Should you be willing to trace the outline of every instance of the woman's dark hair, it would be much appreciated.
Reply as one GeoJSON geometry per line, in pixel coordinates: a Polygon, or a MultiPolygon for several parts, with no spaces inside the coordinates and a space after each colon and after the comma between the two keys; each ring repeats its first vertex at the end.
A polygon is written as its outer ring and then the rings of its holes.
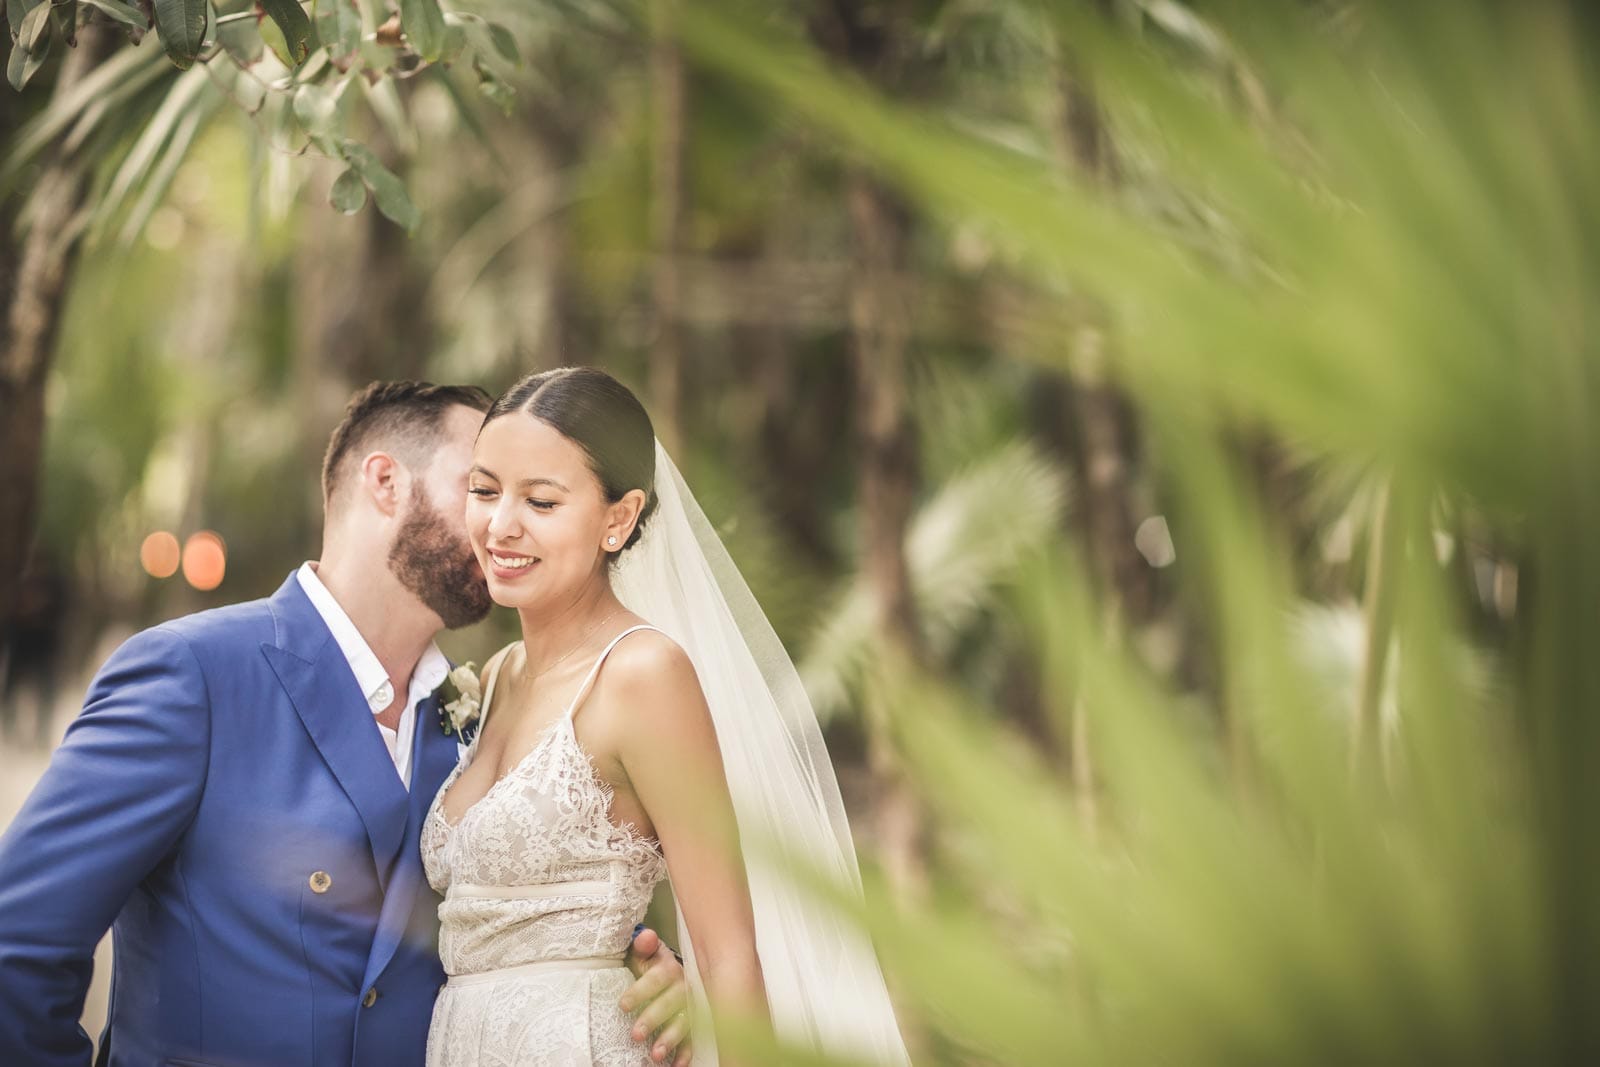
{"type": "Polygon", "coordinates": [[[658,502],[654,486],[655,462],[655,436],[649,416],[633,392],[606,372],[592,367],[566,367],[526,376],[495,400],[484,419],[482,426],[510,413],[523,412],[547,423],[585,450],[590,467],[598,479],[608,500],[614,503],[631,490],[640,489],[647,499],[624,550],[636,543],[658,502]]]}

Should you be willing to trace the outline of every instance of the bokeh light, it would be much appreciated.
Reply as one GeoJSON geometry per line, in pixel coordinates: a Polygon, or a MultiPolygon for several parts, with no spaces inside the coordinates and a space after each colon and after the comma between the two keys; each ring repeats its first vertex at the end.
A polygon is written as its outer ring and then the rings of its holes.
{"type": "Polygon", "coordinates": [[[178,540],[172,533],[165,531],[156,531],[149,534],[141,544],[139,555],[141,566],[152,577],[159,579],[169,578],[177,572],[180,562],[180,548],[178,540]]]}
{"type": "Polygon", "coordinates": [[[215,589],[222,583],[226,568],[226,549],[222,537],[211,531],[199,531],[190,537],[183,548],[182,567],[185,579],[197,590],[208,591],[215,589]]]}

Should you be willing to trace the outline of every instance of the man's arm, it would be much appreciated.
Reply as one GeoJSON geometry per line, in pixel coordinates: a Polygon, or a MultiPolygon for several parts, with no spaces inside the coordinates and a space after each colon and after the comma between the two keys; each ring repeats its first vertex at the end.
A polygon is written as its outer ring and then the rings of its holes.
{"type": "Polygon", "coordinates": [[[30,797],[0,841],[0,1062],[53,1067],[80,1067],[90,1062],[91,1041],[78,1024],[92,969],[92,952],[136,886],[171,850],[192,820],[205,782],[209,748],[209,701],[202,670],[185,640],[174,633],[151,629],[135,636],[112,656],[91,686],[86,703],[30,797]]]}
{"type": "Polygon", "coordinates": [[[688,1019],[689,991],[682,959],[675,950],[669,949],[656,932],[639,924],[625,959],[636,980],[623,994],[620,1004],[626,1012],[638,1011],[633,1028],[633,1038],[641,1042],[653,1040],[650,1054],[653,1060],[676,1067],[689,1067],[692,1053],[688,1019]]]}

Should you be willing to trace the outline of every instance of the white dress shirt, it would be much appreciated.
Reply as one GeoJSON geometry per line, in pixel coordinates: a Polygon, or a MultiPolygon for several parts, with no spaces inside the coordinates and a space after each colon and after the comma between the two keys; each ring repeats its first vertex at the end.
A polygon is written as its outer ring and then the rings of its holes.
{"type": "MultiPolygon", "coordinates": [[[[393,687],[387,672],[346,613],[320,580],[312,563],[306,561],[296,574],[300,585],[327,626],[347,661],[374,717],[389,707],[394,698],[393,687]]],[[[432,694],[449,674],[449,663],[435,643],[431,641],[412,672],[407,699],[395,730],[374,721],[393,760],[399,777],[409,790],[411,778],[413,742],[417,725],[417,704],[432,694]]]]}

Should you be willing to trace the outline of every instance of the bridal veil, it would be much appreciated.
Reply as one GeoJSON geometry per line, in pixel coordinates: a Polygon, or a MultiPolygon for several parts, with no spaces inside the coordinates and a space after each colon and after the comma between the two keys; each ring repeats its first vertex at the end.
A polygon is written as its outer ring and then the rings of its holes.
{"type": "MultiPolygon", "coordinates": [[[[697,672],[713,718],[745,854],[760,959],[774,1026],[784,1040],[874,1063],[909,1063],[878,963],[864,934],[849,920],[797,883],[786,868],[822,875],[837,888],[860,896],[860,877],[843,803],[817,720],[792,661],[670,457],[657,442],[655,483],[658,505],[638,543],[620,557],[613,585],[622,602],[683,646],[697,672]]],[[[705,997],[694,966],[694,948],[680,917],[680,935],[692,986],[703,1011],[705,997]]],[[[695,1063],[716,1063],[707,1033],[696,1033],[695,1063]]]]}

